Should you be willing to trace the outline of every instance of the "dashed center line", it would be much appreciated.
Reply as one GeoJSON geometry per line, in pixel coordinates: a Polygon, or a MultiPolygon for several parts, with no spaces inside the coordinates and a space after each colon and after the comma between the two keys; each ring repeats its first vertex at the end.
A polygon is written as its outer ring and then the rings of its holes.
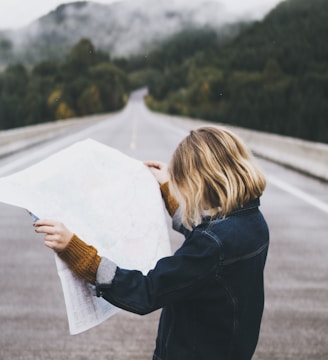
{"type": "Polygon", "coordinates": [[[133,119],[132,130],[130,145],[130,149],[134,150],[136,149],[137,141],[137,119],[136,117],[133,119]]]}

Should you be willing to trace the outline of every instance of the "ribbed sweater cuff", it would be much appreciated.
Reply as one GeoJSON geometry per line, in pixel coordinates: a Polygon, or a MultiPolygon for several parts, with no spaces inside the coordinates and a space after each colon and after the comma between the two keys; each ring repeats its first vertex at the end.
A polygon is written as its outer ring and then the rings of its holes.
{"type": "Polygon", "coordinates": [[[174,215],[179,206],[178,202],[177,201],[170,193],[169,186],[169,182],[164,182],[160,187],[161,192],[166,208],[168,211],[171,217],[174,215]]]}
{"type": "Polygon", "coordinates": [[[74,234],[67,247],[63,251],[58,253],[58,255],[62,260],[66,262],[70,269],[76,274],[91,283],[95,283],[96,281],[97,270],[101,260],[101,257],[97,254],[97,250],[92,246],[88,245],[74,234]]]}

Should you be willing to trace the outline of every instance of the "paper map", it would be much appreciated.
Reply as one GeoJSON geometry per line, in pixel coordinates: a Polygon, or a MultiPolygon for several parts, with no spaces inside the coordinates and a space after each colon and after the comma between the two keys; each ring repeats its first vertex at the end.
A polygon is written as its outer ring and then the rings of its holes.
{"type": "MultiPolygon", "coordinates": [[[[171,253],[164,209],[159,187],[152,174],[142,162],[129,157],[118,151],[93,140],[89,139],[77,143],[20,172],[0,179],[0,201],[9,204],[27,209],[40,218],[56,219],[62,222],[82,239],[97,248],[100,255],[108,257],[123,268],[140,270],[144,273],[154,267],[158,259],[171,253]]],[[[76,334],[96,326],[119,310],[101,298],[97,298],[91,294],[85,282],[74,275],[57,255],[56,263],[64,294],[70,333],[76,334]]]]}

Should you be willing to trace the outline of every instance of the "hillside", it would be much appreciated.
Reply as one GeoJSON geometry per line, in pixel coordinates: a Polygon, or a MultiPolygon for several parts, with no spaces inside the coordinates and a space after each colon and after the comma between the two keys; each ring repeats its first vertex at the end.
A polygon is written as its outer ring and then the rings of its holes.
{"type": "Polygon", "coordinates": [[[62,5],[58,7],[53,11],[32,23],[31,25],[15,31],[0,31],[0,65],[6,65],[10,63],[19,61],[25,64],[34,64],[45,59],[53,59],[62,60],[72,46],[82,38],[90,38],[96,47],[108,53],[113,57],[127,56],[149,51],[152,45],[171,35],[189,28],[211,27],[219,29],[233,19],[232,15],[228,13],[217,1],[205,0],[195,0],[191,2],[180,0],[168,0],[164,1],[142,0],[136,2],[131,0],[107,5],[91,2],[75,2],[62,5]]]}
{"type": "Polygon", "coordinates": [[[315,64],[327,65],[328,53],[327,39],[328,35],[328,2],[324,0],[289,0],[283,2],[270,12],[262,22],[258,22],[241,35],[224,50],[221,57],[223,66],[231,66],[240,70],[255,71],[261,71],[265,66],[268,59],[273,58],[278,62],[284,72],[291,74],[299,74],[310,69],[315,64]]]}
{"type": "MultiPolygon", "coordinates": [[[[186,58],[177,65],[168,68],[163,64],[148,82],[152,95],[148,100],[149,105],[156,110],[177,114],[203,118],[218,122],[226,123],[322,142],[328,142],[328,42],[328,2],[324,0],[287,0],[276,7],[263,20],[245,28],[239,36],[224,46],[211,46],[186,58]],[[179,84],[172,87],[173,80],[179,78],[179,84]]],[[[164,55],[168,51],[162,47],[161,51],[164,55]]]]}

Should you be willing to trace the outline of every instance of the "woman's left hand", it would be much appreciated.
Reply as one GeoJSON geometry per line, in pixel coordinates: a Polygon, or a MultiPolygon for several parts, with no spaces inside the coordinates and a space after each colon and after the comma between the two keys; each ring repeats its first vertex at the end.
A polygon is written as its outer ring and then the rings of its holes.
{"type": "Polygon", "coordinates": [[[157,161],[144,161],[144,163],[149,169],[160,185],[164,184],[165,182],[169,181],[169,178],[168,165],[165,163],[157,161]]]}
{"type": "Polygon", "coordinates": [[[53,220],[43,219],[39,219],[34,224],[35,228],[35,232],[40,233],[45,233],[44,240],[44,245],[58,252],[62,251],[66,248],[73,236],[73,234],[63,223],[53,220]]]}

